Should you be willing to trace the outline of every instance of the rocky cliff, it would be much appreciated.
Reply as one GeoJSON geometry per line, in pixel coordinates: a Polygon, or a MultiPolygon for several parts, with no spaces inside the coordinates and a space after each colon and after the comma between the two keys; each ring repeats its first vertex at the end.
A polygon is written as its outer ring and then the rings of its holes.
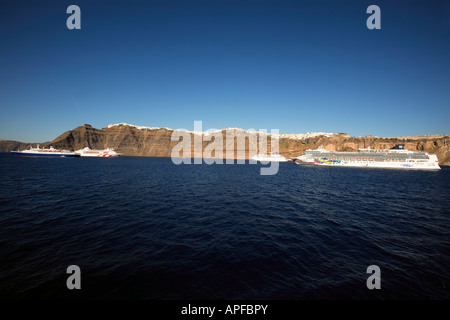
{"type": "MultiPolygon", "coordinates": [[[[0,140],[0,152],[6,152],[18,150],[23,150],[28,148],[31,146],[35,147],[38,146],[38,143],[28,143],[10,140],[0,140]]],[[[43,146],[43,143],[39,145],[43,146]]]]}
{"type": "MultiPolygon", "coordinates": [[[[135,156],[170,157],[174,146],[178,145],[179,141],[170,141],[174,130],[167,128],[158,128],[140,127],[124,124],[118,124],[99,129],[94,128],[89,125],[84,125],[64,133],[51,142],[41,143],[42,148],[51,146],[62,149],[77,150],[86,147],[97,149],[113,148],[124,155],[135,156]]],[[[280,136],[279,143],[279,153],[287,157],[298,156],[308,149],[314,149],[322,146],[327,150],[348,151],[355,151],[359,148],[366,148],[381,149],[390,148],[398,144],[405,144],[405,149],[425,151],[437,155],[441,165],[450,165],[450,135],[443,135],[408,137],[375,137],[371,136],[359,137],[352,137],[346,134],[325,134],[321,135],[314,134],[310,135],[302,135],[302,139],[295,135],[286,137],[286,135],[280,136]]],[[[233,158],[248,158],[249,149],[257,150],[261,145],[257,138],[261,138],[261,134],[235,129],[222,130],[207,134],[189,132],[185,133],[190,140],[191,156],[195,156],[194,151],[194,139],[195,135],[211,140],[202,142],[202,148],[214,157],[226,157],[226,150],[233,150],[233,158]],[[218,145],[223,144],[224,151],[222,155],[212,147],[211,143],[218,145]],[[236,142],[241,138],[245,138],[246,143],[242,144],[236,142]]],[[[0,151],[22,150],[32,144],[13,141],[0,140],[0,151]]],[[[270,152],[271,144],[271,135],[267,135],[268,152],[270,152]]]]}

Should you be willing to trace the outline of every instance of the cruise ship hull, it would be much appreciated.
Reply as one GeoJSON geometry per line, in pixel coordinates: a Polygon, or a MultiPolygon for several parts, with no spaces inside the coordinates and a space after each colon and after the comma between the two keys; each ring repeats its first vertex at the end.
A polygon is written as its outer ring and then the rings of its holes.
{"type": "Polygon", "coordinates": [[[15,151],[17,152],[12,152],[13,155],[23,156],[36,157],[80,157],[80,156],[74,153],[56,153],[36,152],[25,152],[15,151]]]}
{"type": "Polygon", "coordinates": [[[326,166],[341,167],[364,168],[369,168],[392,169],[415,170],[439,170],[441,169],[438,165],[422,164],[396,163],[372,163],[368,162],[354,163],[343,162],[339,163],[330,163],[326,161],[321,162],[319,161],[312,161],[314,162],[295,160],[296,164],[300,165],[315,166],[326,166]]]}
{"type": "Polygon", "coordinates": [[[116,157],[119,155],[105,154],[89,154],[83,153],[85,154],[80,154],[81,157],[116,157]]]}

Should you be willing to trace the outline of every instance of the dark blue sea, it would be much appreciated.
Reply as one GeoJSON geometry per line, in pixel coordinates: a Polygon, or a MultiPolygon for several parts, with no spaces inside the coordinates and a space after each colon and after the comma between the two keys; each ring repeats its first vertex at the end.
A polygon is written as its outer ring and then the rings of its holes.
{"type": "Polygon", "coordinates": [[[0,157],[0,298],[27,299],[206,299],[294,300],[305,299],[450,299],[450,168],[444,167],[438,172],[297,166],[293,163],[281,163],[279,172],[272,176],[260,176],[261,164],[220,165],[176,165],[168,158],[121,157],[109,159],[87,158],[37,158],[17,157],[3,153],[0,157]],[[81,290],[70,290],[66,287],[67,269],[71,265],[78,265],[81,271],[81,290]],[[369,276],[367,267],[377,265],[381,272],[381,289],[368,289],[366,282],[369,276]]]}

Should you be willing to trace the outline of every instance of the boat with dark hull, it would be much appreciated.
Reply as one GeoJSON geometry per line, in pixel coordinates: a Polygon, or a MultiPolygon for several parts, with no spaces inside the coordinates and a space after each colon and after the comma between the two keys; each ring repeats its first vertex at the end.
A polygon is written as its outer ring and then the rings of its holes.
{"type": "Polygon", "coordinates": [[[80,155],[73,152],[72,151],[56,149],[52,147],[48,148],[39,148],[39,144],[36,148],[31,147],[28,149],[20,151],[11,151],[12,154],[20,156],[41,157],[80,157],[80,155]]]}

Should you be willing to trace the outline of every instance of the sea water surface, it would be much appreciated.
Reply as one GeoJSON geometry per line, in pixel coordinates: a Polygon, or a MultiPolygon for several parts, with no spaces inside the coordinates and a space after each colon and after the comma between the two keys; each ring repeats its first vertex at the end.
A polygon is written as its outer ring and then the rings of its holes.
{"type": "Polygon", "coordinates": [[[0,157],[0,298],[69,299],[75,297],[94,299],[257,299],[284,300],[311,299],[450,299],[450,171],[447,166],[436,172],[298,166],[293,163],[280,163],[279,173],[272,176],[260,176],[260,164],[228,165],[175,165],[169,158],[40,158],[18,157],[3,153],[0,157]],[[81,290],[67,290],[67,268],[72,264],[81,268],[81,290]],[[366,285],[370,265],[377,265],[381,271],[381,289],[369,290],[366,285]]]}

